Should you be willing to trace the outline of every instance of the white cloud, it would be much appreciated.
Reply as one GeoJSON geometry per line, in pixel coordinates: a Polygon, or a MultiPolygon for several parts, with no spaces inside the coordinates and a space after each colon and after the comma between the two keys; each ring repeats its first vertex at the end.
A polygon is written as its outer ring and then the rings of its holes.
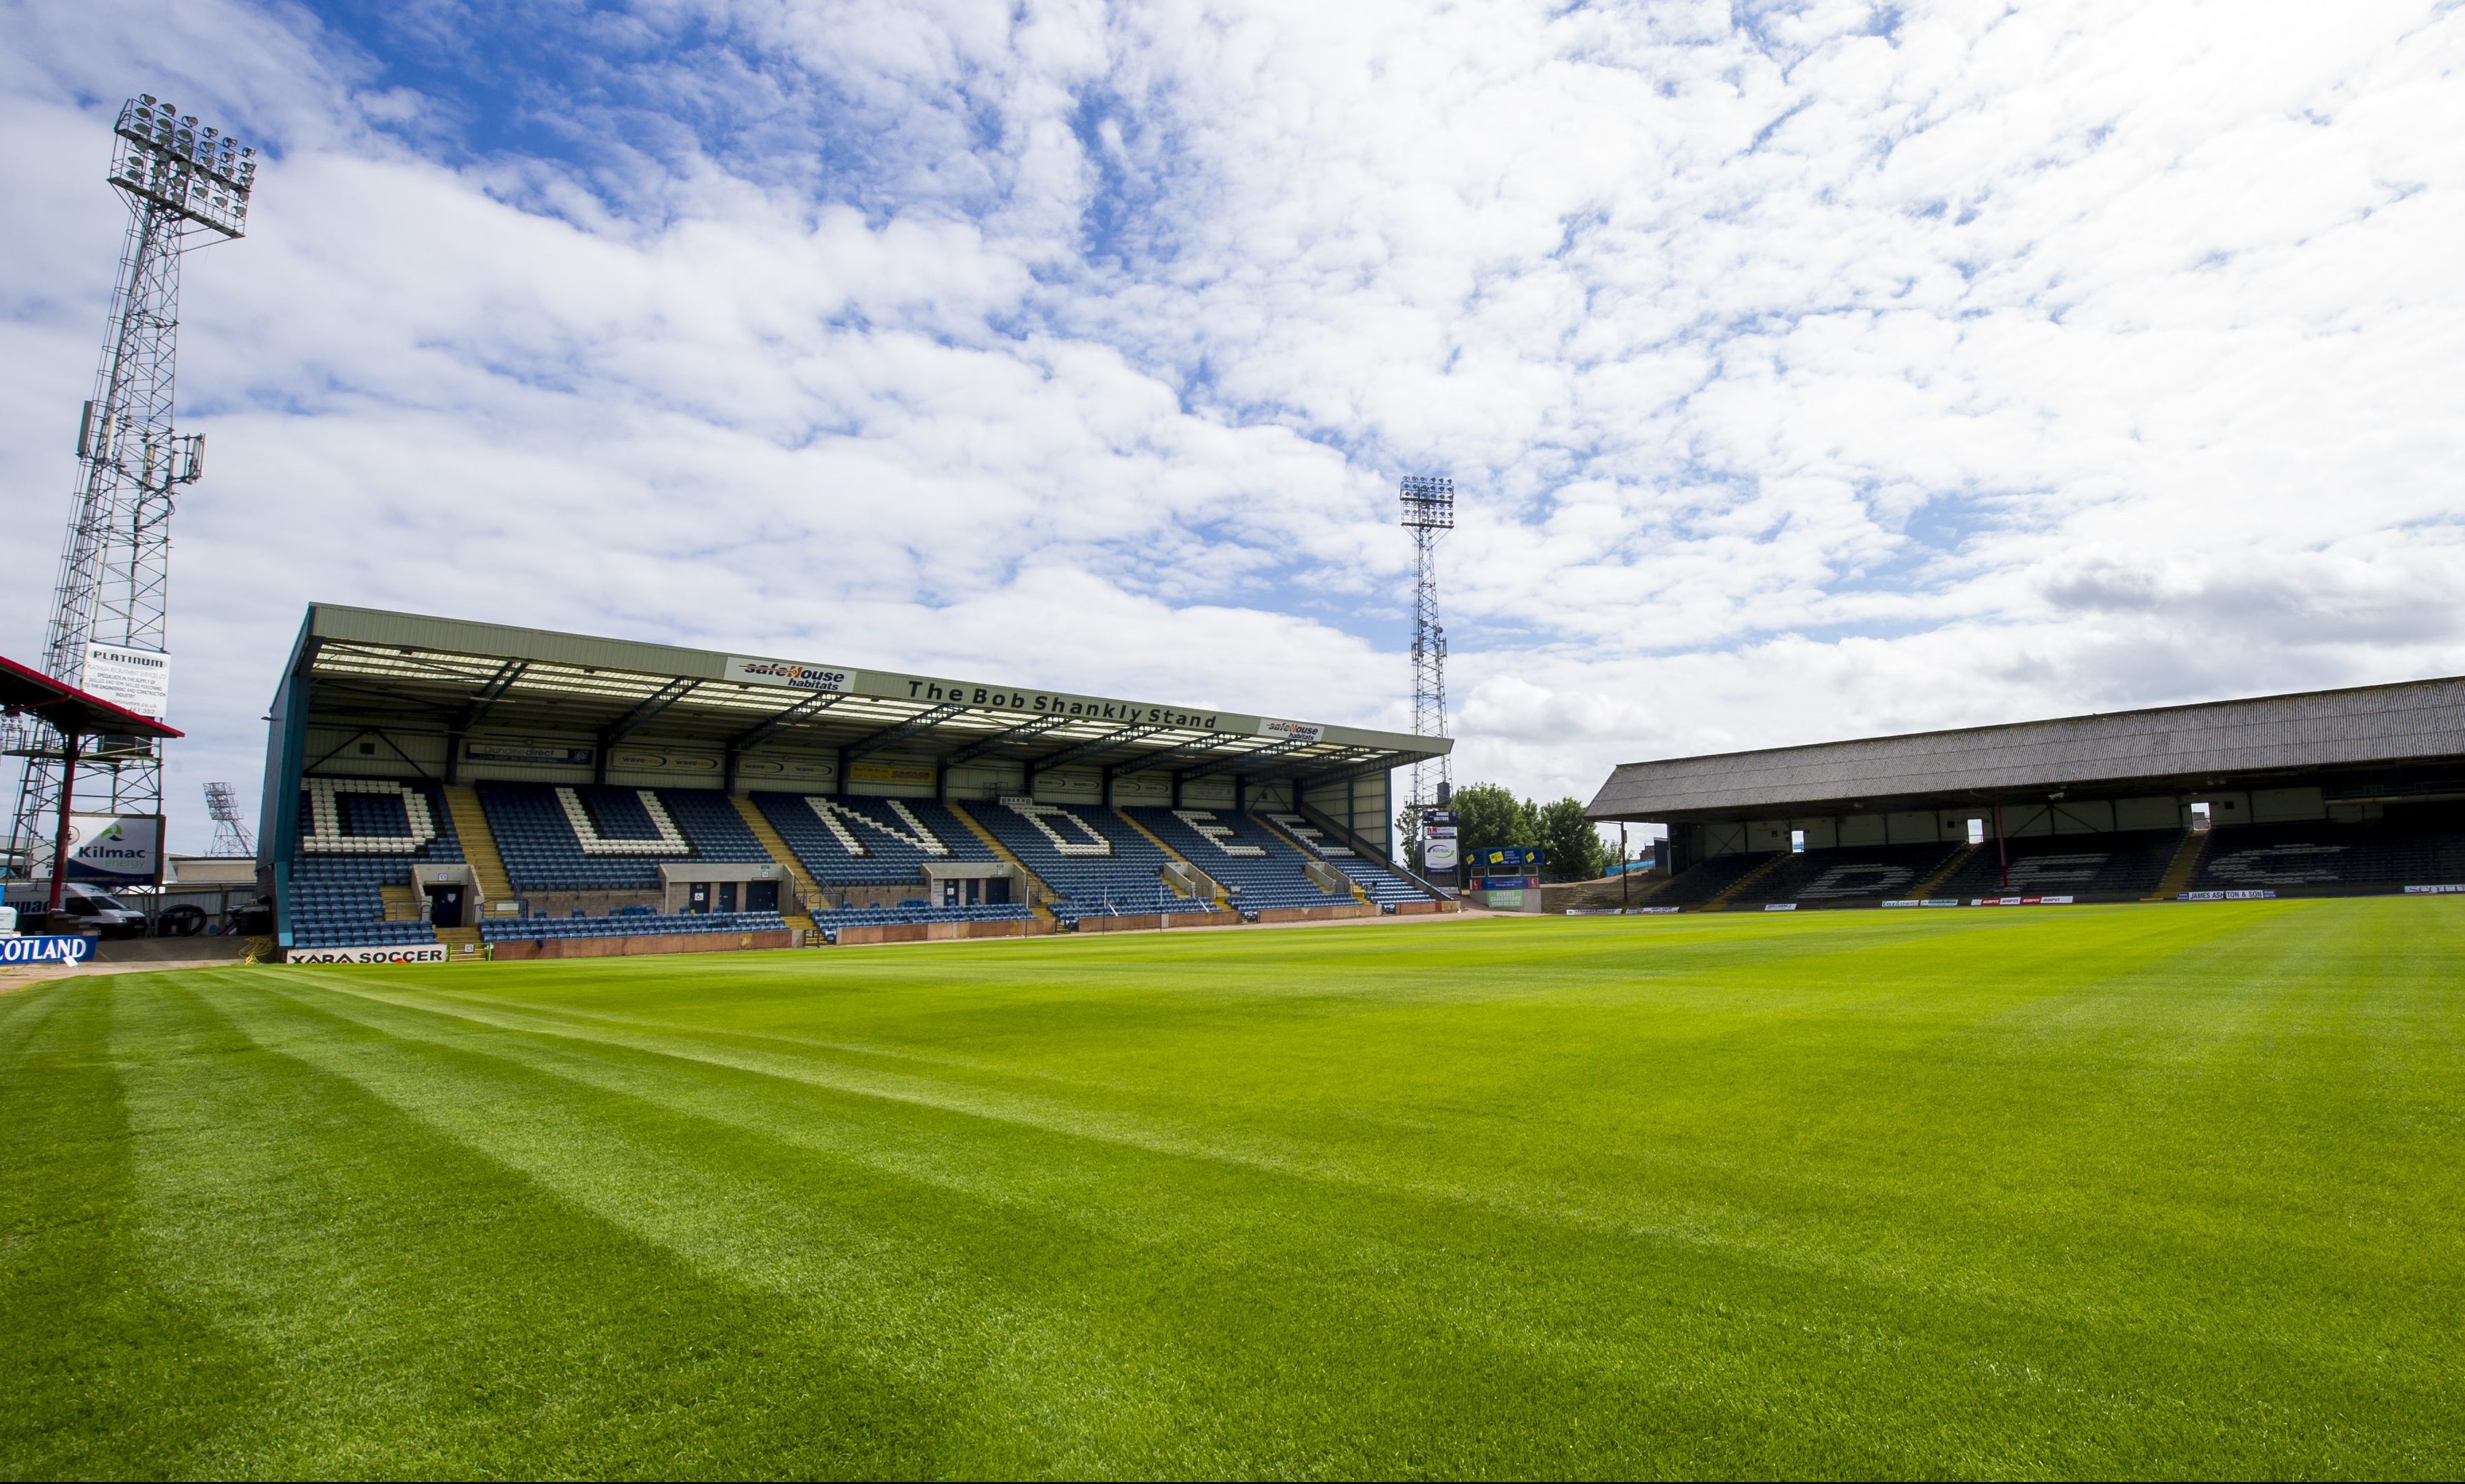
{"type": "MultiPolygon", "coordinates": [[[[182,348],[186,422],[213,435],[212,476],[183,510],[175,582],[184,725],[174,807],[205,777],[255,778],[256,716],[302,603],[314,596],[1396,724],[1406,716],[1395,475],[1451,468],[1465,498],[1444,563],[1464,776],[1584,794],[1617,759],[2465,669],[2456,590],[2465,240],[2465,14],[2453,6],[1721,6],[923,5],[644,4],[583,20],[512,62],[502,138],[388,50],[453,49],[489,15],[431,5],[412,31],[355,39],[284,6],[16,5],[0,117],[22,145],[0,168],[26,229],[0,240],[0,511],[29,570],[47,572],[117,236],[100,122],[136,78],[276,145],[251,239],[192,261],[182,348]]],[[[48,585],[0,593],[1,650],[33,651],[48,585]]]]}

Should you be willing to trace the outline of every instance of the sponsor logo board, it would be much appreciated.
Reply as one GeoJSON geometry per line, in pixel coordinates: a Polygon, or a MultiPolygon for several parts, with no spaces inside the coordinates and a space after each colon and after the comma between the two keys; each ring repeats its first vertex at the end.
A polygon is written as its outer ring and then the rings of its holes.
{"type": "Polygon", "coordinates": [[[291,963],[442,963],[448,962],[448,952],[444,944],[417,944],[412,945],[323,948],[312,949],[293,948],[286,953],[284,962],[291,963]]]}
{"type": "Polygon", "coordinates": [[[593,749],[588,746],[540,745],[492,742],[469,742],[464,746],[463,757],[472,761],[541,766],[588,766],[593,760],[593,749]]]}
{"type": "Polygon", "coordinates": [[[916,764],[858,762],[850,765],[849,777],[852,782],[917,786],[930,786],[935,782],[936,770],[931,764],[916,764]]]}
{"type": "Polygon", "coordinates": [[[1767,912],[1784,911],[1794,911],[1798,909],[1798,904],[1794,902],[1785,903],[1765,903],[1763,909],[1767,912]]]}
{"type": "Polygon", "coordinates": [[[769,685],[820,693],[841,693],[850,690],[855,682],[855,672],[845,668],[811,665],[795,662],[730,656],[726,663],[724,678],[734,682],[769,685]]]}
{"type": "Polygon", "coordinates": [[[1432,872],[1453,872],[1459,866],[1458,829],[1454,823],[1428,825],[1424,836],[1424,868],[1432,872]]]}
{"type": "Polygon", "coordinates": [[[2075,904],[2075,897],[2069,896],[2020,897],[2015,896],[1973,899],[1971,905],[1982,907],[2053,905],[2075,904]]]}
{"type": "Polygon", "coordinates": [[[80,963],[92,957],[99,939],[93,937],[32,935],[0,937],[0,963],[12,964],[40,963],[80,963]]]}
{"type": "Polygon", "coordinates": [[[2277,895],[2273,889],[2242,889],[2238,890],[2217,890],[2182,893],[2178,895],[2177,900],[2201,901],[2272,899],[2277,895]]]}
{"type": "Polygon", "coordinates": [[[2432,884],[2429,885],[2409,885],[2404,888],[2405,893],[2410,895],[2433,895],[2465,894],[2465,884],[2432,884]]]}
{"type": "Polygon", "coordinates": [[[1325,730],[1322,725],[1269,719],[1259,721],[1258,735],[1275,738],[1280,741],[1310,744],[1318,742],[1325,730]]]}
{"type": "MultiPolygon", "coordinates": [[[[125,886],[160,882],[166,862],[162,852],[163,819],[160,815],[71,814],[68,880],[125,886]]],[[[50,874],[52,850],[47,840],[35,852],[34,875],[45,877],[50,874]]]]}
{"type": "Polygon", "coordinates": [[[81,680],[82,690],[122,708],[157,720],[167,715],[170,657],[163,653],[89,642],[81,680]]]}
{"type": "Polygon", "coordinates": [[[1537,877],[1522,875],[1509,876],[1485,876],[1477,878],[1476,884],[1477,889],[1487,891],[1517,891],[1538,887],[1539,883],[1537,877]]]}
{"type": "Polygon", "coordinates": [[[1887,909],[1898,908],[1945,908],[1962,906],[1961,898],[1927,898],[1923,899],[1895,899],[1882,901],[1881,906],[1887,909]]]}

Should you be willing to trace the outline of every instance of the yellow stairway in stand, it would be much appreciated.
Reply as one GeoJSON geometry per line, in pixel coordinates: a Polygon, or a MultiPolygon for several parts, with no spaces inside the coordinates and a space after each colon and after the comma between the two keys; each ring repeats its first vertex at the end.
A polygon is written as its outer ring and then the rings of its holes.
{"type": "Polygon", "coordinates": [[[2188,889],[2203,862],[2209,844],[2213,838],[2213,831],[2187,831],[2156,891],[2143,899],[2149,901],[2170,900],[2188,889]]]}
{"type": "Polygon", "coordinates": [[[1759,884],[1766,877],[1793,859],[1793,852],[1784,851],[1775,853],[1771,859],[1750,871],[1704,903],[1700,910],[1711,911],[1725,908],[1729,902],[1759,884]]]}
{"type": "Polygon", "coordinates": [[[810,934],[808,944],[819,944],[818,925],[812,915],[812,905],[823,900],[820,886],[797,858],[788,843],[748,796],[730,795],[737,812],[775,862],[785,868],[796,886],[799,900],[805,904],[803,910],[782,913],[789,927],[802,929],[810,934]]]}
{"type": "Polygon", "coordinates": [[[415,921],[421,919],[420,903],[412,888],[408,885],[388,885],[380,888],[380,896],[385,907],[384,921],[415,921]]]}
{"type": "Polygon", "coordinates": [[[483,903],[512,902],[516,897],[476,791],[468,785],[446,785],[443,790],[451,821],[459,839],[464,860],[471,865],[483,903]]]}
{"type": "Polygon", "coordinates": [[[1976,844],[1962,844],[1933,872],[1910,891],[1909,897],[1920,899],[1931,898],[1936,890],[1965,866],[1984,846],[1976,844]]]}
{"type": "Polygon", "coordinates": [[[1030,898],[1031,911],[1041,914],[1048,920],[1058,921],[1048,903],[1055,894],[987,829],[972,817],[970,810],[956,800],[947,800],[944,804],[999,859],[1017,874],[1023,890],[1030,898]]]}

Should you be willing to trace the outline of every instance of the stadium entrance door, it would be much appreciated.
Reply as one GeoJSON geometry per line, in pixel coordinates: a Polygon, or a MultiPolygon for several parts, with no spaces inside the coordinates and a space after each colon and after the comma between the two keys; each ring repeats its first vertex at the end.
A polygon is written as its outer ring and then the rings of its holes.
{"type": "Polygon", "coordinates": [[[440,928],[458,928],[465,925],[466,887],[456,884],[431,884],[426,888],[432,925],[440,928]]]}

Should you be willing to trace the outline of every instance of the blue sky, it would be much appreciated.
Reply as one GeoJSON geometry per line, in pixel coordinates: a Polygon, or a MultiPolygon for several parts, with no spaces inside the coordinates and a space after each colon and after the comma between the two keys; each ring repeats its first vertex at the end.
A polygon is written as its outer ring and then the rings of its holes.
{"type": "MultiPolygon", "coordinates": [[[[1374,725],[1408,716],[1398,475],[1451,471],[1465,508],[1443,555],[1461,776],[1582,795],[1625,759],[2465,670],[2457,604],[2465,342],[2465,12],[2456,5],[1258,4],[347,4],[14,2],[0,81],[9,212],[0,240],[0,518],[27,572],[47,578],[73,471],[66,439],[100,332],[121,210],[100,179],[118,100],[154,91],[268,147],[251,237],[190,263],[183,330],[183,422],[213,439],[212,472],[181,511],[175,575],[179,808],[211,777],[254,784],[263,704],[302,604],[317,597],[900,669],[938,669],[1374,725]]],[[[0,591],[0,653],[37,650],[47,582],[0,591]]]]}

